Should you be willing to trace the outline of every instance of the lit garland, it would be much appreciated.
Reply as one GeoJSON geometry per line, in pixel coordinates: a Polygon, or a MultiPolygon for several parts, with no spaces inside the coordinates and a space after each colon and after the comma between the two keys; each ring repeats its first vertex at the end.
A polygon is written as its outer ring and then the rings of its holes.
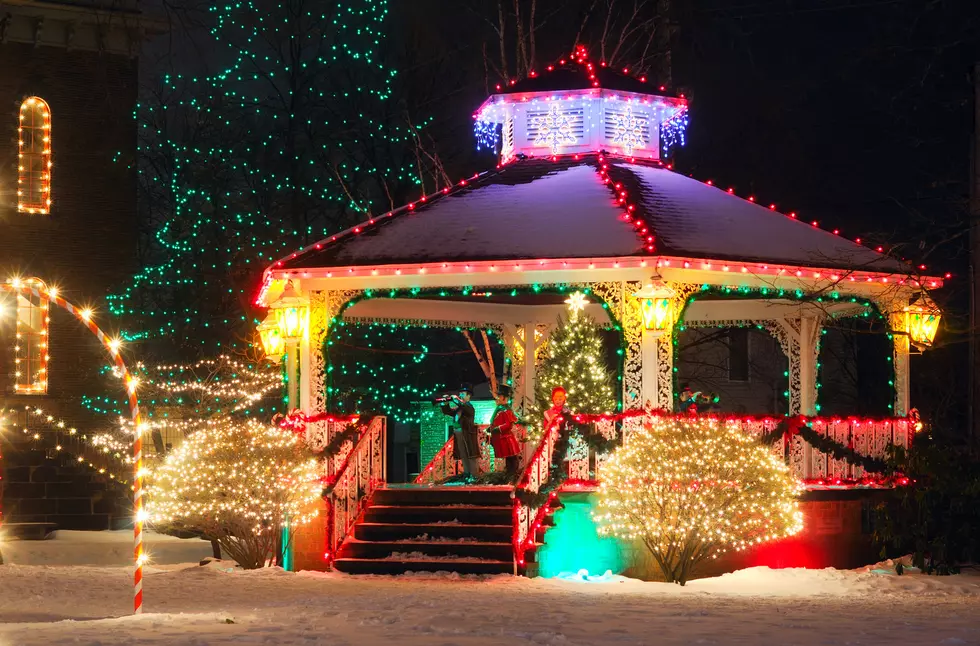
{"type": "Polygon", "coordinates": [[[642,541],[669,582],[686,583],[699,564],[731,549],[741,550],[801,532],[804,523],[796,500],[803,491],[785,464],[750,437],[715,420],[655,418],[631,435],[628,443],[613,453],[604,467],[595,517],[601,534],[642,541]]]}
{"type": "MultiPolygon", "coordinates": [[[[270,415],[279,408],[277,393],[284,387],[284,378],[281,370],[271,365],[239,361],[224,354],[213,359],[204,359],[195,363],[149,366],[138,364],[141,388],[140,405],[147,409],[147,420],[179,414],[185,416],[169,424],[179,426],[185,423],[195,425],[196,421],[217,415],[240,414],[247,416],[255,414],[270,415]],[[270,399],[277,400],[274,406],[270,399]]],[[[110,397],[85,395],[82,399],[83,405],[97,413],[120,416],[122,402],[110,397]]],[[[116,374],[113,369],[106,367],[103,372],[116,374]]],[[[154,427],[152,421],[147,421],[147,428],[154,427]]],[[[166,427],[167,423],[160,423],[158,427],[166,427]]]]}
{"type": "Polygon", "coordinates": [[[290,431],[251,420],[241,422],[218,420],[191,435],[168,455],[162,465],[153,472],[148,490],[150,521],[162,526],[196,532],[215,540],[244,568],[261,568],[284,528],[307,524],[318,515],[315,503],[320,499],[321,492],[316,459],[306,450],[301,438],[290,431]]]}
{"type": "MultiPolygon", "coordinates": [[[[66,443],[72,444],[68,453],[73,453],[77,463],[85,465],[99,474],[121,483],[128,483],[126,479],[118,475],[115,469],[108,464],[109,457],[129,467],[133,464],[133,457],[129,454],[133,443],[120,441],[108,434],[91,435],[79,433],[78,429],[38,408],[26,406],[21,410],[29,417],[34,417],[37,421],[46,425],[50,432],[55,433],[56,439],[53,448],[56,453],[64,452],[66,443]],[[95,456],[90,455],[91,450],[95,452],[95,456]]],[[[43,439],[43,435],[36,429],[22,427],[22,432],[36,442],[43,439]]],[[[0,409],[0,428],[2,428],[4,419],[17,413],[17,409],[0,409]]]]}

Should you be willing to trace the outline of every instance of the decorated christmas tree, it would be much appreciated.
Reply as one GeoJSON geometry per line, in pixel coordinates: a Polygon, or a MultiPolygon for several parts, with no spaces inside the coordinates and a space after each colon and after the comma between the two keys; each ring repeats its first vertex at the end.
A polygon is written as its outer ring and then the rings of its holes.
{"type": "Polygon", "coordinates": [[[596,517],[602,534],[642,542],[667,581],[684,585],[701,563],[729,550],[739,550],[798,533],[804,527],[796,498],[802,490],[783,461],[735,426],[708,419],[684,420],[657,418],[631,435],[603,466],[596,517]]]}
{"type": "Polygon", "coordinates": [[[139,166],[143,232],[141,270],[108,301],[133,338],[154,340],[162,355],[189,359],[216,354],[232,338],[238,346],[249,342],[257,313],[251,306],[263,268],[295,249],[442,187],[430,181],[433,156],[420,154],[419,128],[404,104],[394,100],[396,73],[384,63],[388,7],[387,0],[344,0],[333,2],[249,0],[211,6],[212,29],[202,49],[214,52],[209,61],[221,61],[221,71],[199,74],[187,56],[177,57],[183,67],[162,78],[155,91],[145,96],[137,114],[140,124],[139,166]]]}
{"type": "Polygon", "coordinates": [[[539,422],[544,411],[550,407],[552,390],[557,387],[566,389],[568,409],[573,412],[602,413],[612,412],[618,407],[614,389],[614,375],[606,361],[600,330],[595,321],[584,312],[587,301],[583,294],[576,292],[566,301],[569,305],[568,317],[560,320],[549,341],[547,355],[537,372],[535,393],[536,407],[531,422],[539,422]]]}

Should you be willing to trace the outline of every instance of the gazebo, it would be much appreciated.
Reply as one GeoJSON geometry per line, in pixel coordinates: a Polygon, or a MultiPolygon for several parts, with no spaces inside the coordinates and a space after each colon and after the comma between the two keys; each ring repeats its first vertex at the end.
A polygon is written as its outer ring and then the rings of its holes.
{"type": "MultiPolygon", "coordinates": [[[[684,98],[668,96],[645,81],[590,62],[582,52],[525,80],[500,88],[473,114],[478,141],[500,153],[496,167],[331,236],[283,258],[267,269],[256,303],[273,311],[264,329],[274,346],[285,339],[292,407],[308,417],[311,442],[324,446],[334,431],[327,417],[327,348],[332,325],[339,320],[492,329],[502,337],[514,385],[515,408],[526,411],[533,403],[537,349],[546,342],[566,294],[579,290],[588,296],[590,314],[621,333],[621,411],[674,409],[676,346],[678,326],[754,325],[773,334],[789,361],[789,414],[811,416],[818,432],[867,454],[882,455],[889,444],[909,445],[909,356],[911,348],[930,345],[940,316],[926,293],[942,285],[942,279],[919,275],[906,263],[734,192],[675,172],[666,160],[671,148],[684,143],[688,105],[684,98]],[[871,421],[817,418],[817,362],[821,331],[829,320],[857,315],[883,317],[891,332],[894,393],[890,419],[871,421]]],[[[786,451],[793,471],[810,486],[858,486],[864,474],[800,441],[786,451]]]]}

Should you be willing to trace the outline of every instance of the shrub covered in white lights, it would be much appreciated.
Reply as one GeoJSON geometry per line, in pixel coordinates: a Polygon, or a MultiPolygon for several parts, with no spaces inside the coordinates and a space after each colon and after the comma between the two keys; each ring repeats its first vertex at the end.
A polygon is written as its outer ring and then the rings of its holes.
{"type": "Polygon", "coordinates": [[[315,503],[322,493],[322,485],[318,480],[316,461],[300,438],[290,431],[264,425],[256,421],[216,420],[187,437],[150,475],[147,491],[147,504],[150,522],[169,529],[195,532],[218,542],[226,553],[244,568],[250,569],[262,567],[275,550],[284,526],[299,526],[317,516],[315,503]]]}
{"type": "Polygon", "coordinates": [[[656,417],[628,437],[626,444],[616,450],[604,466],[595,516],[602,534],[643,542],[667,581],[684,585],[700,564],[729,550],[741,550],[800,532],[803,524],[797,501],[801,488],[782,461],[738,428],[713,420],[656,417]]]}

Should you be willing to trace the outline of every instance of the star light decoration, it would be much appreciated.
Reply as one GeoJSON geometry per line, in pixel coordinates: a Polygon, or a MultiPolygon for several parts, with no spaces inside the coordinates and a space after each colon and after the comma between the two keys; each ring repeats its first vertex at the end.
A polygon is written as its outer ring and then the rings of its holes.
{"type": "Polygon", "coordinates": [[[645,143],[644,136],[644,132],[647,126],[647,119],[633,114],[632,106],[627,106],[625,113],[618,116],[616,120],[616,133],[613,139],[614,143],[621,144],[626,155],[631,156],[635,148],[641,148],[645,143]]]}
{"type": "Polygon", "coordinates": [[[572,318],[574,318],[588,306],[588,301],[585,295],[581,292],[576,291],[569,296],[569,298],[564,301],[568,306],[571,313],[572,318]]]}
{"type": "Polygon", "coordinates": [[[548,113],[533,118],[532,124],[539,130],[534,141],[535,145],[546,145],[550,147],[554,155],[558,155],[563,145],[574,145],[578,141],[572,132],[573,118],[562,112],[556,102],[551,105],[548,113]]]}

